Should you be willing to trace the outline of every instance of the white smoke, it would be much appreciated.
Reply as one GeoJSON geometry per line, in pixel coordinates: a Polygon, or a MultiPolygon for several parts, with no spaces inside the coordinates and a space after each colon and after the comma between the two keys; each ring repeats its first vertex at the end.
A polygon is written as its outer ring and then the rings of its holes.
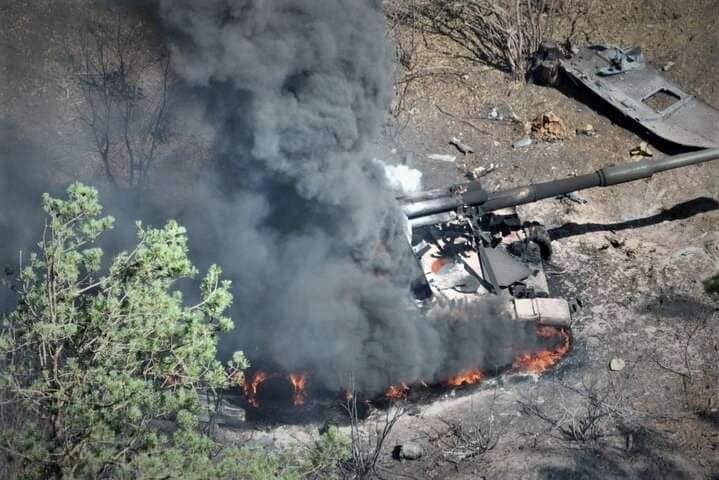
{"type": "Polygon", "coordinates": [[[406,165],[400,164],[392,165],[378,159],[373,160],[384,169],[385,179],[389,188],[399,195],[406,195],[412,193],[418,192],[422,190],[422,172],[416,169],[411,168],[406,165]]]}

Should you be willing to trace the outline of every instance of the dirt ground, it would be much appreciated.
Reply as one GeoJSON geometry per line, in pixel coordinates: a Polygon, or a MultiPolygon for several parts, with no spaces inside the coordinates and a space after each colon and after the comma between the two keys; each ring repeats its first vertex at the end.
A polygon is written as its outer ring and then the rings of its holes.
{"type": "MultiPolygon", "coordinates": [[[[519,208],[522,218],[546,224],[554,240],[554,255],[547,270],[554,293],[581,303],[572,328],[574,347],[557,369],[538,379],[496,379],[469,393],[410,408],[392,433],[381,461],[383,478],[526,479],[622,478],[719,479],[719,304],[704,293],[700,282],[719,266],[719,164],[686,168],[627,185],[581,192],[586,204],[551,199],[519,208]],[[497,446],[483,453],[481,447],[463,456],[467,443],[459,444],[450,426],[459,423],[490,433],[497,446]],[[418,443],[425,451],[419,460],[399,461],[391,458],[391,447],[410,441],[418,443]],[[608,367],[612,360],[622,359],[625,367],[615,372],[608,367]]],[[[499,167],[482,180],[489,190],[594,171],[602,166],[630,161],[629,151],[645,140],[658,158],[670,151],[631,129],[615,115],[577,93],[510,80],[504,73],[441,53],[450,46],[435,38],[419,38],[411,69],[397,72],[395,107],[373,152],[390,163],[405,163],[424,172],[424,186],[429,188],[463,180],[466,172],[478,167],[499,167]],[[512,142],[525,136],[524,123],[550,110],[565,122],[571,134],[565,141],[512,149],[512,142]],[[494,109],[513,112],[519,121],[501,122],[482,119],[494,109]],[[448,141],[453,136],[472,146],[475,153],[463,157],[448,141]],[[428,159],[429,153],[458,155],[454,164],[428,159]],[[589,123],[598,134],[592,137],[572,133],[589,123]]],[[[595,0],[593,15],[580,25],[575,44],[601,42],[641,46],[648,61],[660,67],[673,63],[666,75],[719,108],[719,32],[716,28],[718,0],[595,0]]],[[[51,1],[37,1],[22,17],[0,19],[1,76],[0,99],[8,118],[31,117],[38,120],[22,130],[26,136],[44,135],[56,151],[43,153],[60,167],[88,163],[92,152],[76,157],[79,132],[72,108],[62,111],[51,110],[55,98],[68,94],[61,83],[67,72],[59,70],[62,45],[53,35],[66,19],[52,13],[51,1]],[[33,51],[7,39],[44,30],[53,33],[32,43],[43,46],[33,51]],[[39,68],[58,76],[49,84],[26,80],[37,78],[39,68]]],[[[257,434],[277,443],[311,440],[318,425],[263,430],[257,434]]],[[[0,2],[0,14],[17,11],[18,1],[0,2]]],[[[370,431],[383,412],[376,412],[364,425],[370,431]]]]}
{"type": "MultiPolygon", "coordinates": [[[[662,174],[633,184],[581,192],[585,205],[563,200],[548,200],[519,208],[521,217],[548,225],[555,251],[548,270],[554,294],[578,300],[582,307],[574,319],[574,349],[558,369],[538,380],[486,385],[474,394],[437,403],[402,421],[394,433],[400,443],[409,439],[425,445],[426,455],[419,460],[392,464],[388,477],[565,479],[578,478],[719,478],[719,316],[716,303],[703,292],[700,281],[719,266],[719,203],[719,165],[705,165],[662,174]],[[459,462],[451,457],[457,441],[447,424],[455,422],[500,430],[496,448],[459,462]],[[597,439],[580,438],[583,425],[597,424],[597,439]],[[611,359],[625,361],[621,372],[609,369],[611,359]]],[[[393,149],[385,155],[423,170],[426,188],[461,180],[465,173],[479,167],[500,166],[482,180],[489,190],[589,172],[606,165],[631,161],[629,151],[646,140],[657,157],[677,151],[654,142],[579,91],[553,89],[509,80],[503,73],[438,53],[450,48],[441,38],[418,41],[414,68],[399,75],[398,96],[411,78],[397,122],[386,132],[393,149]],[[513,149],[511,143],[525,135],[523,124],[550,110],[564,121],[571,135],[558,143],[535,142],[527,148],[513,149]],[[488,121],[485,116],[494,109],[516,114],[517,122],[488,121]],[[477,152],[464,156],[447,142],[457,136],[477,152]],[[454,164],[427,159],[431,153],[458,155],[454,164]],[[573,134],[588,124],[594,126],[596,137],[573,134]]],[[[666,74],[713,105],[719,107],[719,33],[714,28],[718,1],[602,1],[574,39],[576,44],[607,42],[625,46],[640,45],[648,61],[660,67],[673,63],[666,74]]]]}
{"type": "MultiPolygon", "coordinates": [[[[700,281],[719,268],[719,166],[710,164],[661,174],[633,184],[581,192],[584,205],[565,200],[548,200],[518,208],[522,218],[546,224],[554,241],[554,255],[547,267],[552,293],[582,305],[574,317],[572,351],[555,370],[539,378],[497,378],[469,392],[450,395],[426,405],[411,405],[392,432],[381,460],[381,478],[524,479],[569,479],[602,478],[680,479],[719,478],[719,305],[704,293],[700,281]],[[422,458],[402,461],[391,458],[392,446],[413,442],[423,448],[422,458]],[[472,432],[459,442],[457,424],[472,432]],[[610,370],[611,360],[623,360],[622,370],[610,370]],[[486,452],[480,447],[487,439],[497,444],[486,452]]],[[[479,167],[499,167],[481,180],[488,189],[503,188],[593,171],[603,166],[631,161],[629,151],[646,140],[657,158],[682,150],[656,143],[578,90],[549,88],[513,81],[501,72],[441,53],[453,49],[443,39],[418,38],[412,69],[398,71],[394,111],[373,153],[390,163],[405,163],[424,172],[423,187],[432,188],[466,180],[465,173],[479,167]],[[563,119],[570,134],[565,141],[554,143],[535,142],[527,148],[513,149],[512,142],[526,135],[524,124],[549,110],[563,119]],[[502,122],[485,120],[490,111],[513,112],[518,121],[502,122]],[[463,157],[448,141],[456,136],[476,151],[463,157]],[[429,154],[457,155],[454,163],[428,159],[429,154]],[[574,131],[590,124],[597,136],[574,135],[574,131]]],[[[719,106],[719,80],[716,69],[719,58],[719,32],[709,27],[716,19],[717,1],[611,1],[597,3],[595,15],[582,25],[574,43],[608,42],[626,46],[641,45],[648,61],[660,67],[674,62],[667,75],[714,106],[719,106]]],[[[287,426],[255,432],[256,441],[279,444],[310,442],[318,426],[287,426]]],[[[363,425],[370,433],[383,426],[385,413],[378,410],[363,425]]],[[[410,43],[411,31],[402,30],[404,44],[410,43]]]]}

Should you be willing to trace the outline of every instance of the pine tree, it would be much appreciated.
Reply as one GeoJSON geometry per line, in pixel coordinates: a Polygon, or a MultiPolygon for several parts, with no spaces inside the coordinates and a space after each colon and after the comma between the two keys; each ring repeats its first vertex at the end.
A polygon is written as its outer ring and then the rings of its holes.
{"type": "MultiPolygon", "coordinates": [[[[180,280],[194,278],[198,273],[188,257],[186,230],[172,220],[162,228],[146,228],[137,222],[137,246],[131,251],[118,253],[103,267],[103,251],[96,246],[99,237],[113,226],[112,217],[103,217],[96,190],[78,183],[69,186],[65,200],[44,195],[43,206],[47,219],[42,239],[12,284],[18,299],[16,310],[4,316],[0,328],[0,411],[3,424],[0,447],[16,475],[27,478],[239,478],[241,451],[223,449],[202,432],[198,418],[204,407],[198,393],[215,391],[241,379],[242,371],[248,365],[241,351],[224,367],[216,358],[217,334],[234,326],[224,313],[231,303],[230,282],[221,278],[221,268],[212,265],[200,284],[200,303],[187,306],[176,284],[180,280]]],[[[265,459],[262,468],[275,468],[265,459]]]]}

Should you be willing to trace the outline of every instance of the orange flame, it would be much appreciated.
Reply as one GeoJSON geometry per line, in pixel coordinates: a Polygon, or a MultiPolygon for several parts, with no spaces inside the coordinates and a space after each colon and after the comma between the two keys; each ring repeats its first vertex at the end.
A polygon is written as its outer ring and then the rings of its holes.
{"type": "Polygon", "coordinates": [[[483,377],[482,372],[478,369],[471,370],[465,370],[461,371],[456,375],[452,376],[444,382],[447,385],[454,387],[459,387],[463,385],[469,385],[477,383],[481,381],[483,377]]]}
{"type": "Polygon", "coordinates": [[[406,383],[402,382],[399,386],[392,385],[385,390],[385,396],[390,399],[394,400],[404,398],[408,395],[410,388],[406,383]]]}
{"type": "Polygon", "coordinates": [[[570,339],[568,333],[564,330],[552,327],[542,326],[537,329],[538,336],[546,337],[561,336],[563,341],[556,349],[539,351],[532,354],[526,353],[519,356],[513,361],[513,369],[516,371],[523,371],[536,374],[540,374],[560,361],[560,360],[568,351],[570,347],[570,339]]]}
{"type": "Polygon", "coordinates": [[[249,404],[254,407],[258,407],[259,405],[256,397],[257,395],[257,390],[260,384],[267,380],[268,376],[267,372],[259,371],[255,371],[251,378],[246,377],[242,388],[249,404]]]}
{"type": "Polygon", "coordinates": [[[300,374],[296,373],[290,373],[288,377],[294,389],[293,400],[293,405],[302,405],[305,403],[304,394],[304,390],[306,382],[307,374],[306,372],[300,374]]]}

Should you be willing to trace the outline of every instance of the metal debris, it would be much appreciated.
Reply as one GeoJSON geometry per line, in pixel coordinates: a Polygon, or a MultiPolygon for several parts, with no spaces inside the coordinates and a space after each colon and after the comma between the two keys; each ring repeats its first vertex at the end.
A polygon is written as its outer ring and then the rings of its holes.
{"type": "Polygon", "coordinates": [[[473,169],[465,174],[469,179],[474,180],[481,178],[493,172],[499,168],[499,165],[495,165],[494,163],[491,163],[487,166],[481,166],[473,169]]]}
{"type": "Polygon", "coordinates": [[[488,112],[480,115],[479,118],[486,120],[502,122],[519,122],[520,120],[511,107],[507,104],[503,104],[493,108],[488,112]]]}
{"type": "Polygon", "coordinates": [[[436,160],[451,163],[455,162],[457,157],[455,155],[443,154],[431,154],[427,156],[431,160],[436,160]]]}
{"type": "Polygon", "coordinates": [[[560,298],[533,298],[531,299],[515,299],[514,303],[515,311],[515,317],[521,321],[534,321],[541,325],[545,325],[564,328],[571,328],[571,314],[568,302],[564,299],[560,298]]]}
{"type": "Polygon", "coordinates": [[[559,66],[574,80],[580,83],[632,120],[661,138],[681,145],[704,148],[719,148],[719,111],[695,96],[688,94],[677,84],[663,77],[657,69],[645,63],[640,51],[633,49],[627,50],[607,45],[594,45],[580,49],[575,55],[567,59],[559,59],[559,66]]]}
{"type": "Polygon", "coordinates": [[[518,148],[522,148],[530,146],[532,143],[532,139],[528,136],[521,139],[517,140],[512,143],[512,147],[516,149],[518,148]]]}
{"type": "Polygon", "coordinates": [[[619,47],[607,45],[597,45],[596,48],[602,48],[606,58],[609,62],[608,66],[598,69],[597,74],[601,76],[609,76],[627,72],[627,71],[641,68],[645,65],[643,55],[639,46],[626,50],[619,47]]]}

